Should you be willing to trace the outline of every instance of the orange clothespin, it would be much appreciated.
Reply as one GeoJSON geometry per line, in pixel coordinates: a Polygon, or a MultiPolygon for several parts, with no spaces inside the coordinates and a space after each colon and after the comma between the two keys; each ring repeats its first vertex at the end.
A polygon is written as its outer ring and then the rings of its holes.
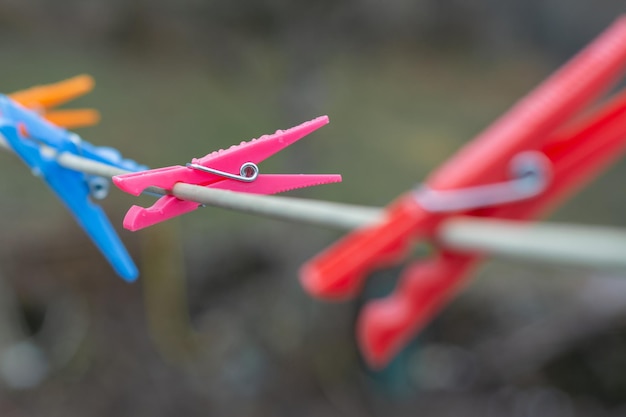
{"type": "Polygon", "coordinates": [[[100,119],[99,111],[91,109],[52,110],[53,108],[86,94],[92,90],[95,84],[93,78],[88,75],[80,75],[69,79],[52,84],[37,86],[10,94],[9,97],[16,102],[27,108],[37,112],[49,121],[55,124],[69,129],[80,127],[90,126],[98,123],[100,119]]]}
{"type": "Polygon", "coordinates": [[[432,241],[438,249],[436,255],[425,261],[418,262],[404,271],[394,292],[385,298],[369,302],[361,312],[357,325],[359,345],[367,361],[374,367],[383,366],[444,306],[465,283],[469,272],[481,259],[481,254],[455,252],[437,245],[437,231],[442,222],[453,216],[464,215],[524,220],[534,219],[550,210],[616,159],[626,148],[626,91],[582,120],[572,123],[582,110],[616,81],[626,68],[626,17],[622,17],[565,66],[519,102],[508,112],[429,177],[422,186],[401,196],[387,208],[385,219],[378,224],[352,233],[304,265],[301,271],[301,281],[306,290],[314,296],[327,299],[346,299],[359,291],[367,274],[374,269],[398,263],[417,239],[432,241]]]}

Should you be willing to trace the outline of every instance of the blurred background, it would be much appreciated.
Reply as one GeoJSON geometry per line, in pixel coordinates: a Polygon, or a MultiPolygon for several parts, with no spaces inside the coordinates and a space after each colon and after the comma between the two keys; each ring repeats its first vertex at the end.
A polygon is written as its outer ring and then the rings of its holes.
{"type": "MultiPolygon", "coordinates": [[[[299,286],[296,272],[301,264],[340,236],[338,232],[208,208],[135,234],[119,231],[143,271],[139,282],[129,286],[118,279],[55,197],[11,154],[1,154],[0,161],[0,413],[3,417],[206,416],[624,416],[626,412],[626,286],[623,276],[588,270],[500,260],[487,262],[463,293],[385,370],[374,373],[363,364],[353,340],[353,325],[361,304],[392,289],[400,268],[375,273],[360,300],[332,305],[310,299],[299,286]]],[[[344,183],[299,191],[291,195],[366,205],[383,205],[415,184],[624,12],[624,0],[361,0],[316,2],[196,0],[0,0],[0,91],[7,93],[89,72],[97,79],[96,91],[70,105],[99,108],[104,118],[98,126],[78,131],[88,142],[119,148],[125,155],[153,167],[178,164],[220,148],[327,114],[332,123],[261,165],[264,172],[342,173],[344,183]]],[[[553,216],[554,220],[625,227],[626,194],[622,192],[626,163],[622,161],[553,216]]],[[[131,204],[151,204],[149,196],[137,200],[114,189],[103,204],[116,225],[131,204]]]]}

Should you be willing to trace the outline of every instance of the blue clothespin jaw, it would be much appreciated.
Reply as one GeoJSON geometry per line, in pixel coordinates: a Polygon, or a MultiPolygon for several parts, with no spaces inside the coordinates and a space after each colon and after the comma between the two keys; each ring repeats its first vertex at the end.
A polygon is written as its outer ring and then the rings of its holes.
{"type": "Polygon", "coordinates": [[[146,167],[128,159],[124,159],[117,150],[107,147],[97,147],[83,140],[77,135],[48,122],[35,113],[21,106],[5,96],[0,95],[0,132],[14,151],[32,170],[34,174],[42,178],[64,203],[74,216],[76,220],[89,236],[118,274],[127,281],[134,281],[138,276],[138,270],[103,210],[91,201],[91,197],[103,198],[108,190],[109,180],[101,177],[89,175],[62,167],[56,161],[57,154],[67,152],[134,172],[148,169],[146,167]],[[21,135],[19,127],[23,123],[28,133],[28,137],[21,135]],[[44,151],[41,145],[45,145],[54,152],[44,151]]]}

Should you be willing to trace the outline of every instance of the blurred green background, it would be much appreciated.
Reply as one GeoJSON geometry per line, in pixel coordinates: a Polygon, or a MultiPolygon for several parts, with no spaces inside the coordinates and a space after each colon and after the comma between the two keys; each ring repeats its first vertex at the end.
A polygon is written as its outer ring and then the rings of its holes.
{"type": "MultiPolygon", "coordinates": [[[[362,298],[351,303],[327,304],[309,299],[296,282],[298,266],[341,235],[337,232],[208,208],[138,233],[119,232],[143,270],[140,282],[128,286],[115,276],[55,197],[11,154],[0,155],[1,230],[0,265],[0,416],[9,416],[410,416],[617,416],[626,414],[626,314],[626,287],[617,275],[502,260],[489,261],[466,291],[386,370],[376,373],[365,368],[353,342],[353,325],[360,304],[391,289],[399,269],[376,273],[362,298]]],[[[97,79],[96,91],[70,105],[99,108],[104,118],[98,126],[78,131],[88,142],[120,148],[124,155],[153,167],[179,164],[221,148],[328,114],[332,123],[264,163],[262,172],[342,173],[344,183],[294,192],[300,197],[382,206],[415,184],[624,12],[623,0],[475,0],[369,0],[300,2],[206,1],[0,0],[0,91],[6,93],[88,72],[97,79]]],[[[624,227],[625,199],[621,193],[626,164],[622,161],[558,212],[553,219],[624,227]]],[[[118,226],[130,204],[151,204],[147,196],[139,200],[114,190],[103,205],[118,226]]]]}

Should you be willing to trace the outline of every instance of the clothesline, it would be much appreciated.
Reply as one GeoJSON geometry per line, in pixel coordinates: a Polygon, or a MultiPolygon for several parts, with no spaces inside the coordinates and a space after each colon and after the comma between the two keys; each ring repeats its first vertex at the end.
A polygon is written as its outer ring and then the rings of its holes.
{"type": "MultiPolygon", "coordinates": [[[[438,238],[442,245],[454,250],[474,252],[478,251],[506,257],[597,268],[626,269],[626,231],[615,228],[543,223],[531,225],[512,221],[463,217],[459,217],[445,222],[441,228],[438,238]]],[[[262,196],[209,188],[182,183],[178,183],[169,191],[151,186],[146,192],[161,195],[170,194],[178,198],[192,201],[208,206],[213,206],[257,215],[336,229],[349,230],[369,225],[381,220],[385,212],[379,208],[280,196],[262,196]]],[[[69,169],[107,178],[127,173],[127,171],[69,153],[61,153],[55,157],[60,165],[69,169]]],[[[0,149],[11,151],[4,138],[0,135],[0,149]]]]}

